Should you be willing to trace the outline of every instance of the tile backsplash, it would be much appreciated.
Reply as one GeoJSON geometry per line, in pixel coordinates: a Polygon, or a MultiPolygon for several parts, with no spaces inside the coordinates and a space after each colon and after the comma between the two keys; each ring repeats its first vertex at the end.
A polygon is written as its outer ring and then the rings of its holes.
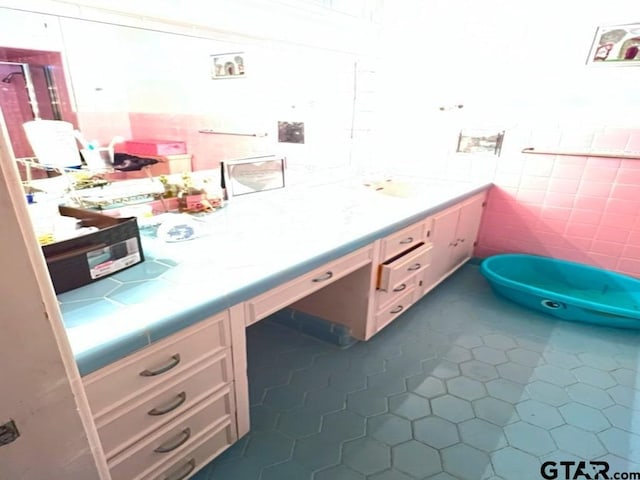
{"type": "MultiPolygon", "coordinates": [[[[490,193],[479,237],[476,254],[482,257],[505,252],[521,252],[548,256],[581,262],[640,277],[640,160],[621,158],[601,158],[578,155],[573,156],[524,154],[512,151],[497,163],[493,180],[496,186],[490,193]]],[[[531,132],[529,145],[542,150],[608,151],[622,153],[640,153],[640,130],[611,128],[604,128],[591,131],[555,130],[531,132]]]]}

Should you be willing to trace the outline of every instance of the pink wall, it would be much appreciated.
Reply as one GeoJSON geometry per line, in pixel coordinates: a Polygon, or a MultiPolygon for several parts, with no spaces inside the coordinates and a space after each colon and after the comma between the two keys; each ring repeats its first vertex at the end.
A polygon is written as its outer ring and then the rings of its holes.
{"type": "MultiPolygon", "coordinates": [[[[491,190],[480,231],[476,254],[481,257],[508,252],[522,252],[581,262],[640,277],[640,160],[567,156],[516,154],[500,160],[494,180],[495,187],[491,190]]],[[[589,149],[640,153],[640,130],[608,129],[594,135],[584,135],[577,143],[574,136],[568,145],[570,135],[565,135],[552,146],[567,150],[589,149]]]]}
{"type": "Polygon", "coordinates": [[[274,141],[265,138],[233,135],[205,134],[199,133],[198,130],[205,129],[214,129],[220,131],[238,131],[238,127],[221,125],[219,120],[215,116],[192,114],[129,113],[129,117],[131,128],[131,139],[154,139],[180,141],[186,142],[188,153],[193,155],[192,168],[196,170],[216,168],[222,160],[252,156],[260,153],[265,141],[274,141]]]}

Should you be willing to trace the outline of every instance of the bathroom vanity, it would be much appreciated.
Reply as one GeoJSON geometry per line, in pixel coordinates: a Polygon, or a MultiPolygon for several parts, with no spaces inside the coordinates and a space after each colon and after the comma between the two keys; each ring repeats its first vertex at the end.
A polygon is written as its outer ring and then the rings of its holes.
{"type": "Polygon", "coordinates": [[[410,198],[392,198],[335,186],[319,187],[305,194],[286,192],[260,201],[262,209],[273,209],[270,223],[261,224],[252,202],[233,204],[217,219],[208,236],[179,244],[145,244],[148,261],[129,270],[151,272],[160,265],[160,274],[143,279],[125,271],[103,282],[98,290],[77,290],[59,296],[67,330],[81,373],[84,387],[113,480],[152,479],[186,479],[250,430],[245,328],[288,306],[349,327],[352,336],[365,341],[387,326],[471,257],[488,185],[463,185],[444,188],[410,198]],[[104,299],[123,301],[122,309],[103,311],[104,299]],[[92,327],[102,332],[101,338],[87,339],[92,327]],[[271,228],[260,236],[251,236],[257,229],[271,228]],[[316,215],[323,209],[330,210],[327,219],[316,215]],[[215,254],[224,251],[226,259],[215,254]],[[253,243],[254,248],[241,253],[253,243]]]}

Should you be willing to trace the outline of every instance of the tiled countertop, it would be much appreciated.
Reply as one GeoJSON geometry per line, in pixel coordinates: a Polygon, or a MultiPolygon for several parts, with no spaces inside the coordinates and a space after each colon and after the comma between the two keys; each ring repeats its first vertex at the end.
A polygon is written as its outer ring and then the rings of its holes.
{"type": "Polygon", "coordinates": [[[488,187],[487,183],[437,183],[412,180],[413,194],[405,198],[381,194],[365,188],[359,181],[348,180],[328,185],[279,190],[232,199],[224,208],[202,219],[203,235],[188,242],[167,243],[141,229],[145,262],[94,283],[58,296],[68,337],[81,374],[85,375],[213,314],[257,295],[372,242],[488,187]]]}

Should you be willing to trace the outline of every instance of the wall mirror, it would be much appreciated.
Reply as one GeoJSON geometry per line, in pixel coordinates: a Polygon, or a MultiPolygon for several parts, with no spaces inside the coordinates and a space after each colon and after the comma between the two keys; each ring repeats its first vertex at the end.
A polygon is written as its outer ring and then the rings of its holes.
{"type": "Polygon", "coordinates": [[[33,156],[22,132],[22,123],[33,118],[60,119],[73,123],[87,139],[106,145],[115,135],[130,139],[159,139],[185,142],[192,157],[192,170],[216,168],[224,160],[271,154],[286,156],[290,165],[315,163],[324,167],[349,162],[353,129],[356,54],[277,41],[261,40],[221,34],[220,39],[62,17],[53,17],[60,34],[58,51],[33,50],[20,45],[0,49],[0,87],[0,102],[16,157],[33,156]],[[243,52],[250,56],[250,72],[240,79],[232,78],[222,81],[212,78],[212,57],[231,52],[243,52]],[[305,144],[278,143],[278,120],[306,122],[305,144]]]}

